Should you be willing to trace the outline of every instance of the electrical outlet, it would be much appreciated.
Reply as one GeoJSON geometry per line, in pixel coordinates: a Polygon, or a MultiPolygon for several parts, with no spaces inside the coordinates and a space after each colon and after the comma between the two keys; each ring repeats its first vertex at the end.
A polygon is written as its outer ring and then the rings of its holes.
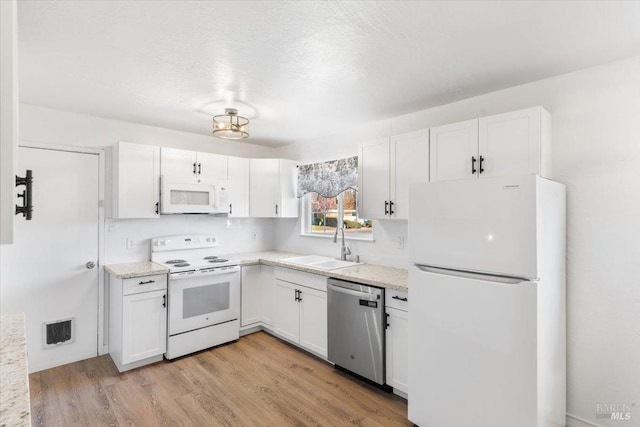
{"type": "Polygon", "coordinates": [[[135,239],[131,238],[126,238],[126,248],[129,249],[133,248],[135,244],[135,239]]]}
{"type": "Polygon", "coordinates": [[[405,240],[403,236],[398,236],[397,239],[397,245],[398,249],[404,249],[404,244],[405,246],[404,240],[405,240]]]}
{"type": "Polygon", "coordinates": [[[251,233],[251,239],[252,241],[256,241],[257,239],[257,232],[253,231],[251,233]]]}

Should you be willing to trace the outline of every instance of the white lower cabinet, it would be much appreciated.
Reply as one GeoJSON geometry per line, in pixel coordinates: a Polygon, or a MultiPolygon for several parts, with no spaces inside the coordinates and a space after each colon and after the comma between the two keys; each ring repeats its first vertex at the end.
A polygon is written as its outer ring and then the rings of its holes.
{"type": "Polygon", "coordinates": [[[386,383],[393,388],[397,394],[408,395],[408,314],[406,300],[408,294],[401,292],[387,290],[385,299],[386,303],[387,324],[386,333],[386,383]]]}
{"type": "Polygon", "coordinates": [[[261,265],[249,265],[247,266],[242,266],[241,279],[241,328],[259,323],[262,319],[261,300],[261,265]]]}
{"type": "Polygon", "coordinates": [[[241,293],[241,329],[248,329],[258,326],[262,326],[268,329],[273,325],[273,317],[275,309],[275,288],[273,267],[264,265],[257,264],[242,266],[241,293]]]}
{"type": "Polygon", "coordinates": [[[279,280],[276,281],[276,310],[274,322],[274,332],[282,337],[299,344],[300,338],[300,305],[298,301],[298,292],[300,292],[299,286],[279,280]]]}
{"type": "Polygon", "coordinates": [[[326,277],[318,275],[282,268],[275,268],[275,288],[276,302],[273,332],[282,337],[323,358],[327,358],[327,306],[326,277]]]}
{"type": "Polygon", "coordinates": [[[261,282],[261,303],[262,321],[264,328],[271,329],[274,323],[274,319],[276,307],[276,295],[275,288],[274,267],[270,266],[262,265],[260,278],[261,282]]]}
{"type": "Polygon", "coordinates": [[[166,349],[166,290],[150,292],[125,296],[123,300],[123,329],[122,352],[122,364],[128,364],[165,353],[166,349]]]}
{"type": "Polygon", "coordinates": [[[109,287],[110,298],[109,335],[109,352],[117,368],[121,372],[161,360],[166,350],[167,328],[167,275],[155,275],[151,276],[123,279],[119,279],[114,276],[110,276],[109,287]]]}

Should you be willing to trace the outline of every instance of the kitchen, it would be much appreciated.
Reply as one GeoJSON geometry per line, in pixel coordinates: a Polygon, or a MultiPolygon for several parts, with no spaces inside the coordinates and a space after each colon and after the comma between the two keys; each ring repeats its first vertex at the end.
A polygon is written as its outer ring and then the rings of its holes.
{"type": "MultiPolygon", "coordinates": [[[[26,188],[10,186],[11,201],[1,206],[10,208],[14,244],[2,244],[1,273],[2,313],[52,310],[34,326],[40,348],[41,322],[82,316],[78,313],[58,314],[53,307],[23,296],[26,305],[14,304],[19,293],[59,298],[34,284],[40,274],[56,271],[54,261],[73,254],[82,259],[77,275],[92,275],[102,283],[75,304],[97,301],[86,316],[94,318],[98,344],[86,351],[111,364],[109,275],[104,267],[153,260],[152,239],[178,235],[216,238],[211,255],[239,261],[241,287],[266,274],[291,285],[292,305],[307,303],[305,290],[316,291],[313,280],[330,276],[366,284],[402,287],[416,241],[413,223],[402,212],[404,202],[395,204],[400,219],[389,216],[387,202],[408,196],[408,186],[396,184],[412,173],[433,176],[434,132],[452,124],[481,123],[487,118],[535,109],[541,124],[549,112],[551,145],[541,142],[537,173],[567,187],[566,317],[566,425],[633,425],[637,413],[629,421],[604,419],[598,405],[638,403],[639,350],[638,289],[633,267],[637,258],[638,218],[639,101],[638,3],[558,5],[526,4],[513,5],[460,3],[452,6],[404,3],[396,10],[388,4],[309,3],[306,7],[284,2],[255,9],[269,17],[289,16],[300,25],[278,18],[279,30],[246,6],[223,13],[214,5],[195,2],[190,10],[171,3],[125,2],[114,8],[101,4],[18,2],[15,55],[20,79],[20,99],[3,85],[2,187],[4,192],[7,158],[18,155],[8,175],[24,177],[24,160],[51,168],[51,180],[40,179],[34,166],[34,196],[79,167],[86,171],[82,184],[95,189],[95,199],[78,198],[92,207],[103,201],[93,232],[65,233],[59,222],[41,223],[46,232],[20,240],[21,233],[43,221],[44,195],[33,198],[33,221],[13,215],[13,194],[26,188]],[[240,183],[249,192],[228,191],[227,198],[243,193],[249,213],[244,215],[234,200],[232,212],[203,215],[162,214],[161,179],[134,180],[118,189],[116,178],[127,164],[117,160],[127,146],[144,148],[163,176],[163,152],[184,155],[204,173],[208,155],[226,156],[227,178],[236,170],[229,159],[249,159],[248,179],[240,183]],[[284,172],[287,159],[298,165],[326,165],[358,155],[357,182],[360,211],[354,216],[343,197],[331,207],[331,216],[317,210],[311,196],[288,193],[293,214],[265,203],[268,213],[251,214],[269,188],[267,174],[251,180],[251,162],[275,165],[284,172]],[[336,213],[358,224],[373,218],[372,236],[364,225],[345,229],[349,261],[359,257],[360,265],[327,271],[282,260],[307,255],[341,258],[342,236],[329,223],[336,213]],[[250,121],[249,137],[237,142],[211,136],[212,117],[233,106],[250,121]],[[189,80],[205,74],[221,82],[183,89],[179,76],[186,72],[183,64],[190,64],[189,80]],[[146,219],[117,211],[116,200],[144,202],[146,219]],[[211,16],[218,25],[249,18],[246,30],[230,25],[226,38],[205,24],[211,16]],[[455,63],[450,52],[463,52],[470,72],[443,76],[455,63]],[[168,40],[162,27],[179,16],[184,40],[168,40]],[[276,64],[295,64],[309,72],[302,79],[293,65],[289,79],[277,78],[276,64]],[[471,27],[454,39],[438,36],[446,22],[458,31],[463,24],[471,27]],[[289,51],[260,55],[276,39],[286,44],[293,35],[289,51]],[[419,90],[376,72],[378,68],[415,80],[419,90]],[[11,129],[5,125],[5,101],[20,112],[11,129]],[[383,56],[375,58],[353,49],[377,42],[383,56]],[[497,46],[482,52],[494,61],[478,61],[469,45],[497,46]],[[37,158],[44,148],[57,148],[58,161],[37,158]],[[136,194],[131,182],[156,186],[157,190],[136,194]],[[355,277],[363,265],[381,269],[369,277],[355,277]],[[470,35],[489,21],[501,31],[470,35]],[[90,162],[64,156],[62,148],[91,157],[90,162]],[[307,287],[286,274],[311,273],[307,287]],[[198,54],[187,54],[175,44],[190,41],[198,54]],[[167,110],[166,99],[176,105],[188,95],[190,105],[167,110]],[[6,128],[15,132],[15,148],[6,146],[6,128]],[[269,90],[249,86],[252,79],[273,84],[269,90]],[[209,37],[189,36],[189,24],[209,37]],[[219,49],[216,56],[207,57],[207,42],[219,49]],[[30,280],[33,289],[15,287],[19,280],[30,280]],[[46,76],[37,66],[43,60],[51,70],[46,76]],[[399,150],[414,144],[426,152],[399,150]],[[352,36],[342,49],[339,34],[352,36]],[[48,237],[59,246],[37,244],[48,237]],[[173,63],[166,54],[170,48],[177,57],[173,63]],[[385,37],[380,27],[401,38],[385,37]],[[164,43],[151,43],[150,33],[164,43]],[[135,196],[120,200],[123,191],[135,196]],[[514,52],[506,59],[500,49],[514,52]]],[[[310,403],[329,398],[317,379],[339,377],[343,386],[361,402],[371,399],[407,420],[407,403],[399,393],[385,394],[324,362],[326,350],[289,346],[288,328],[280,332],[247,334],[230,344],[118,374],[115,362],[105,377],[106,383],[145,382],[146,372],[183,371],[194,381],[211,359],[228,358],[261,347],[273,349],[254,353],[249,359],[272,364],[279,354],[292,365],[313,367],[309,384],[319,389],[303,398],[319,424],[341,424],[310,403]]],[[[44,424],[55,424],[69,403],[43,400],[47,378],[57,369],[70,379],[74,369],[90,378],[105,367],[87,359],[55,368],[34,357],[72,347],[61,344],[50,350],[29,351],[32,388],[32,423],[44,414],[44,424]]],[[[265,327],[262,299],[248,292],[240,294],[239,322],[243,313],[254,319],[239,327],[238,335],[265,327]]],[[[272,407],[247,406],[274,417],[268,423],[314,423],[289,408],[270,384],[272,407]]],[[[185,397],[169,420],[188,409],[193,413],[203,410],[185,397]]],[[[464,171],[482,167],[477,150],[465,157],[464,171]]],[[[242,389],[229,381],[215,391],[229,390],[230,399],[242,389]]],[[[288,183],[298,185],[298,168],[289,164],[288,183]]],[[[211,383],[190,394],[214,395],[211,383]]],[[[63,217],[80,214],[59,203],[63,217]]],[[[413,311],[388,307],[397,318],[413,311]]],[[[5,61],[5,7],[3,2],[3,67],[5,61]]],[[[118,422],[140,411],[132,405],[118,422]]],[[[254,371],[253,376],[267,382],[274,378],[254,371]]],[[[214,418],[220,423],[234,424],[233,418],[214,418]]],[[[74,191],[66,191],[64,201],[74,200],[74,191]]],[[[76,343],[87,332],[78,326],[76,343]]],[[[147,400],[130,398],[145,408],[147,400]]],[[[7,235],[2,213],[3,243],[7,235]]],[[[231,405],[220,399],[214,406],[231,405]]],[[[408,305],[412,305],[410,279],[408,305]]],[[[233,363],[219,368],[233,370],[233,363]]]]}

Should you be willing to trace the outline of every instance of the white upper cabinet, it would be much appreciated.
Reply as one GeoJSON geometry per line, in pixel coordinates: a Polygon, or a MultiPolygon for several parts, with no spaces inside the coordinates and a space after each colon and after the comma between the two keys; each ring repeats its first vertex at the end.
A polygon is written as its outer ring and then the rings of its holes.
{"type": "Polygon", "coordinates": [[[170,148],[162,147],[161,150],[161,174],[184,182],[191,182],[197,177],[197,153],[193,151],[170,148]]]}
{"type": "Polygon", "coordinates": [[[364,144],[360,147],[359,160],[359,188],[361,200],[361,209],[360,216],[364,218],[375,218],[408,219],[408,185],[415,183],[429,182],[429,133],[426,129],[414,132],[392,136],[389,140],[383,139],[364,144]]]}
{"type": "Polygon", "coordinates": [[[123,142],[119,142],[115,147],[113,161],[114,168],[113,173],[114,180],[113,193],[113,206],[112,217],[117,218],[155,218],[159,216],[159,191],[160,169],[160,147],[148,145],[123,142]]]}
{"type": "Polygon", "coordinates": [[[437,181],[457,179],[468,179],[506,175],[537,174],[551,179],[551,115],[543,108],[538,106],[530,108],[432,128],[430,132],[430,162],[431,166],[430,181],[437,181]]]}
{"type": "Polygon", "coordinates": [[[228,179],[228,156],[224,155],[162,147],[161,154],[161,171],[162,175],[169,177],[173,180],[179,180],[184,183],[197,182],[215,183],[215,182],[228,179]]]}
{"type": "Polygon", "coordinates": [[[298,217],[298,210],[299,202],[296,195],[297,183],[297,161],[282,159],[250,159],[250,194],[249,211],[251,217],[298,217]]]}
{"type": "Polygon", "coordinates": [[[359,217],[368,219],[371,218],[389,218],[389,195],[390,157],[389,148],[390,144],[389,139],[385,138],[364,144],[360,148],[358,163],[359,167],[358,180],[358,189],[360,193],[360,208],[359,217]]]}
{"type": "Polygon", "coordinates": [[[202,182],[214,183],[218,181],[223,181],[228,179],[228,156],[224,155],[209,153],[197,152],[197,169],[198,179],[202,182]]]}
{"type": "Polygon", "coordinates": [[[477,177],[478,161],[478,119],[466,121],[430,128],[430,182],[455,179],[468,179],[477,177]]]}
{"type": "Polygon", "coordinates": [[[249,217],[249,189],[250,159],[235,157],[228,157],[228,180],[226,186],[228,192],[229,212],[229,217],[249,217]]]}
{"type": "Polygon", "coordinates": [[[410,184],[429,182],[429,133],[427,129],[420,131],[392,136],[390,146],[390,219],[408,219],[408,190],[410,184]]]}
{"type": "Polygon", "coordinates": [[[551,115],[540,106],[517,111],[485,117],[479,119],[479,154],[482,158],[482,164],[483,170],[480,176],[486,177],[535,173],[551,179],[551,115]]]}

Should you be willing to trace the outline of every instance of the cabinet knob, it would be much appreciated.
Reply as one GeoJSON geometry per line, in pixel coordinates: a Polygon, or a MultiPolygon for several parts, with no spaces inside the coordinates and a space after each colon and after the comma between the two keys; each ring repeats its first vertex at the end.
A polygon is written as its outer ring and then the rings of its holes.
{"type": "Polygon", "coordinates": [[[90,261],[85,264],[87,269],[93,269],[96,265],[96,263],[92,261],[90,261]]]}

